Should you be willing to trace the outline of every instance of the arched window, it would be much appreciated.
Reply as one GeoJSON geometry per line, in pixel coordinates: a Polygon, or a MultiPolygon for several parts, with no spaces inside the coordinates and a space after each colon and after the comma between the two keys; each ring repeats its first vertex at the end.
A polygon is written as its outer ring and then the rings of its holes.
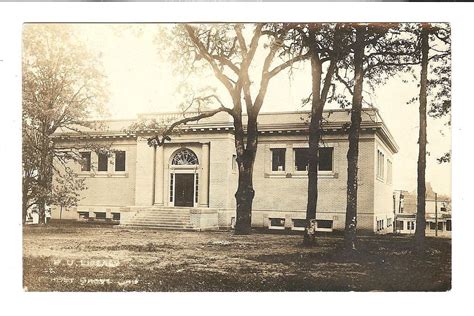
{"type": "Polygon", "coordinates": [[[197,165],[199,164],[198,159],[195,153],[189,149],[183,149],[179,150],[175,153],[171,162],[172,165],[197,165]]]}

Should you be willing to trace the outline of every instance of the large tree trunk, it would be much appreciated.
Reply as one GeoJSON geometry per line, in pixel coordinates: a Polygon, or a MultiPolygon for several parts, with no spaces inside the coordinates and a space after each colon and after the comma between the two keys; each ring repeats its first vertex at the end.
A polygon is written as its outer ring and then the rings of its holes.
{"type": "Polygon", "coordinates": [[[305,245],[313,244],[315,239],[314,232],[311,228],[311,224],[312,220],[316,220],[316,215],[318,196],[318,186],[319,144],[321,136],[321,124],[324,104],[320,97],[322,66],[317,52],[313,52],[311,57],[312,83],[312,100],[311,119],[309,129],[309,141],[308,164],[308,190],[306,216],[306,224],[303,242],[305,245]]]}
{"type": "Polygon", "coordinates": [[[421,46],[422,54],[420,83],[419,104],[419,138],[418,143],[419,147],[419,151],[417,167],[417,211],[415,237],[415,245],[418,250],[423,250],[424,248],[426,223],[425,214],[425,203],[426,191],[425,182],[426,160],[427,130],[427,78],[428,56],[429,49],[428,32],[426,26],[422,26],[421,35],[421,46]]]}
{"type": "Polygon", "coordinates": [[[362,103],[363,79],[364,74],[363,65],[365,42],[365,26],[360,26],[356,28],[356,41],[354,49],[354,87],[351,114],[351,123],[348,136],[349,142],[349,148],[347,154],[347,160],[348,164],[347,171],[348,175],[347,180],[347,202],[345,228],[345,246],[346,250],[356,250],[356,244],[357,210],[358,176],[358,163],[359,143],[362,103]]]}
{"type": "Polygon", "coordinates": [[[235,195],[236,201],[236,215],[235,234],[240,235],[250,234],[251,230],[251,221],[252,205],[255,192],[253,188],[253,168],[257,147],[258,130],[256,120],[257,119],[250,115],[248,116],[247,133],[247,140],[245,145],[244,142],[244,133],[242,121],[238,119],[234,119],[235,135],[235,143],[237,155],[237,160],[239,171],[238,188],[235,195]]]}

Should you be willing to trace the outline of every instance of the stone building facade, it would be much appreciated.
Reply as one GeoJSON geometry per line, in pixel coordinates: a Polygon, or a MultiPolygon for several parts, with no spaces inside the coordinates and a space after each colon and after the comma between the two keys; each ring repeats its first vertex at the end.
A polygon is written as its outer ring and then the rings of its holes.
{"type": "MultiPolygon", "coordinates": [[[[103,131],[85,130],[81,133],[61,131],[55,137],[57,146],[80,148],[87,143],[103,144],[111,150],[110,155],[78,150],[84,158],[84,164],[70,165],[81,177],[85,177],[88,189],[82,192],[82,199],[77,207],[60,212],[62,219],[116,220],[122,225],[170,228],[209,229],[228,228],[233,225],[235,218],[235,194],[238,176],[231,118],[224,112],[213,117],[185,125],[162,146],[156,148],[148,146],[146,139],[154,131],[146,131],[132,135],[123,131],[134,122],[130,120],[114,120],[102,122],[108,127],[103,131]]],[[[286,112],[282,113],[262,113],[259,117],[259,143],[254,168],[253,178],[255,193],[252,216],[252,226],[273,229],[301,230],[305,216],[307,193],[306,157],[308,145],[308,112],[286,112]]],[[[359,150],[358,228],[363,231],[384,233],[393,230],[392,173],[393,156],[398,151],[398,147],[376,109],[363,110],[359,150]]],[[[346,156],[348,148],[347,129],[350,118],[350,110],[329,110],[324,113],[324,135],[321,143],[319,181],[319,191],[317,221],[319,231],[344,230],[346,200],[347,163],[346,156]]],[[[139,119],[159,118],[177,119],[179,114],[142,114],[139,119]]],[[[53,207],[53,218],[59,218],[59,207],[53,207]]]]}

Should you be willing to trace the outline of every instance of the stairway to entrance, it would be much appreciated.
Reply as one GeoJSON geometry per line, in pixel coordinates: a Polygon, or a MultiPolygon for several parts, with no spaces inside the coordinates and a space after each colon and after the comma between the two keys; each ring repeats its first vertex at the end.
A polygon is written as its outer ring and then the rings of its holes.
{"type": "Polygon", "coordinates": [[[130,227],[143,228],[160,229],[183,230],[207,230],[218,229],[217,215],[217,211],[188,208],[172,207],[174,208],[150,208],[140,209],[135,212],[135,214],[121,220],[119,227],[130,227]]]}

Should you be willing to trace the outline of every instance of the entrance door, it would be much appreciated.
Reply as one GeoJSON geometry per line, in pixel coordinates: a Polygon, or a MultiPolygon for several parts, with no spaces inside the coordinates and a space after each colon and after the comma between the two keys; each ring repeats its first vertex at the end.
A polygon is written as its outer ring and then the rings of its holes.
{"type": "Polygon", "coordinates": [[[175,174],[175,201],[174,205],[177,206],[191,207],[194,206],[193,200],[194,196],[194,174],[175,174]]]}

